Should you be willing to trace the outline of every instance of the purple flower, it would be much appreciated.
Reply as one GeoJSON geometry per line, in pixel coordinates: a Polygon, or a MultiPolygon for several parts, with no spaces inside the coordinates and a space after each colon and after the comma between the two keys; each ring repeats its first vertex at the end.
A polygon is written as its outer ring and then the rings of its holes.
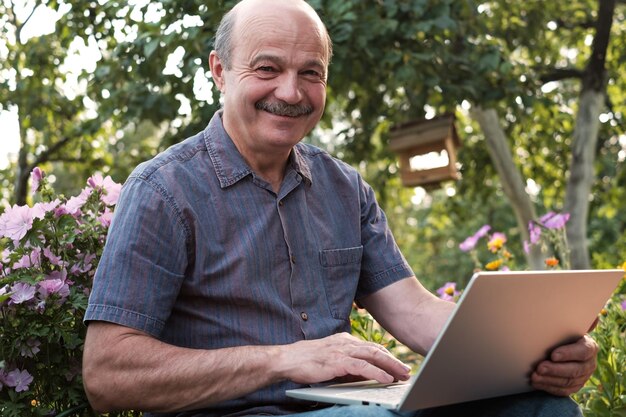
{"type": "Polygon", "coordinates": [[[16,369],[7,374],[5,381],[7,386],[11,387],[15,387],[16,392],[28,391],[29,385],[33,380],[33,376],[26,370],[18,371],[20,370],[16,369]]]}
{"type": "Polygon", "coordinates": [[[11,294],[10,298],[13,304],[20,304],[28,301],[34,298],[35,292],[35,287],[25,283],[19,282],[14,284],[11,290],[11,294]]]}
{"type": "Polygon", "coordinates": [[[473,236],[471,236],[467,238],[460,244],[459,245],[459,249],[464,252],[468,252],[473,249],[475,248],[478,239],[477,239],[473,236]]]}
{"type": "Polygon", "coordinates": [[[539,242],[541,234],[541,227],[534,222],[530,221],[528,225],[528,229],[530,237],[530,244],[536,244],[539,242]]]}
{"type": "Polygon", "coordinates": [[[440,288],[436,291],[440,298],[447,301],[454,301],[455,297],[460,296],[460,292],[456,290],[456,282],[447,282],[440,288]]]}
{"type": "Polygon", "coordinates": [[[556,213],[551,211],[547,213],[539,219],[539,223],[548,229],[559,229],[564,228],[566,224],[570,217],[570,213],[556,213]]]}
{"type": "Polygon", "coordinates": [[[35,167],[31,172],[31,193],[34,193],[33,194],[39,189],[40,183],[43,178],[45,174],[39,167],[35,167]]]}
{"type": "Polygon", "coordinates": [[[39,340],[33,338],[29,338],[26,343],[20,345],[20,356],[32,358],[40,351],[39,345],[40,347],[41,343],[39,340]]]}
{"type": "Polygon", "coordinates": [[[622,310],[626,311],[626,300],[624,300],[623,302],[622,300],[621,306],[622,310]]]}
{"type": "Polygon", "coordinates": [[[33,221],[33,216],[30,207],[14,205],[14,206],[7,208],[5,212],[0,217],[0,237],[7,237],[15,241],[21,240],[32,227],[33,221]]]}
{"type": "Polygon", "coordinates": [[[483,225],[475,234],[465,239],[459,246],[460,250],[467,252],[474,249],[479,239],[487,235],[492,226],[487,225],[483,225]]]}

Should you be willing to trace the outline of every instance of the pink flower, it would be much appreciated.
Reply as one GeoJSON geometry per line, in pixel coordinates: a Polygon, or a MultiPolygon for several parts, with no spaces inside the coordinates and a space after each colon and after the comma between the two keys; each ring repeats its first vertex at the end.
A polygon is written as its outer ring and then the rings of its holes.
{"type": "Polygon", "coordinates": [[[436,291],[440,298],[447,301],[454,301],[456,297],[460,295],[460,292],[456,290],[456,282],[447,282],[440,288],[436,291]]]}
{"type": "Polygon", "coordinates": [[[113,212],[107,207],[106,207],[102,215],[98,217],[98,220],[103,227],[109,227],[113,216],[113,212]]]}
{"type": "Polygon", "coordinates": [[[559,229],[564,228],[566,224],[570,217],[570,213],[556,213],[551,211],[547,213],[539,219],[539,223],[545,227],[549,229],[559,229]]]}
{"type": "Polygon", "coordinates": [[[78,196],[73,196],[67,201],[63,207],[66,212],[74,216],[77,215],[82,207],[86,202],[91,193],[90,189],[85,188],[78,196]]]}
{"type": "Polygon", "coordinates": [[[28,301],[34,298],[35,292],[35,287],[25,283],[19,282],[14,284],[11,290],[11,294],[10,298],[13,304],[20,304],[28,301]]]}
{"type": "Polygon", "coordinates": [[[21,370],[15,369],[7,374],[5,380],[6,385],[10,387],[15,387],[15,391],[18,392],[29,391],[29,385],[33,380],[33,376],[26,370],[21,370]]]}
{"type": "Polygon", "coordinates": [[[460,250],[467,252],[474,249],[479,239],[487,235],[492,226],[489,225],[483,225],[475,234],[465,239],[459,246],[460,250]]]}
{"type": "Polygon", "coordinates": [[[40,183],[43,178],[45,174],[39,167],[35,167],[31,172],[31,193],[34,193],[33,194],[39,189],[40,183]]]}
{"type": "Polygon", "coordinates": [[[102,177],[101,173],[97,173],[90,177],[87,182],[88,186],[95,190],[102,190],[103,192],[101,199],[102,202],[110,206],[116,204],[118,200],[122,185],[114,182],[110,176],[102,177]]]}
{"type": "Polygon", "coordinates": [[[45,247],[43,251],[44,256],[49,260],[52,265],[59,266],[63,264],[62,259],[62,258],[53,254],[50,248],[51,247],[45,247]]]}
{"type": "Polygon", "coordinates": [[[40,296],[44,299],[48,298],[51,294],[56,294],[62,299],[68,298],[70,291],[69,286],[64,279],[55,278],[51,279],[46,279],[38,283],[40,296]]]}
{"type": "Polygon", "coordinates": [[[5,212],[0,217],[0,237],[7,237],[15,241],[21,240],[32,227],[33,221],[33,215],[30,207],[14,205],[14,206],[7,208],[5,212]]]}
{"type": "Polygon", "coordinates": [[[38,248],[36,248],[31,251],[31,253],[23,256],[20,260],[13,264],[12,268],[15,270],[22,268],[29,268],[33,266],[40,266],[41,262],[41,250],[38,248]]]}
{"type": "Polygon", "coordinates": [[[46,213],[54,210],[60,203],[60,199],[56,199],[51,202],[41,202],[37,203],[32,207],[31,212],[34,218],[38,218],[40,219],[44,218],[46,213]]]}
{"type": "Polygon", "coordinates": [[[93,268],[92,261],[96,259],[96,254],[77,254],[76,258],[80,261],[71,267],[70,272],[73,275],[79,273],[85,273],[89,271],[93,268]]]}

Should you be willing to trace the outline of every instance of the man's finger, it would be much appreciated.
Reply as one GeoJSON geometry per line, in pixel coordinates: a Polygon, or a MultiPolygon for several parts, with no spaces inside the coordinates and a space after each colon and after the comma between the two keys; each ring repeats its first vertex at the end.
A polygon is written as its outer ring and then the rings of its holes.
{"type": "Polygon", "coordinates": [[[575,361],[579,362],[591,360],[597,355],[598,349],[597,343],[589,336],[585,335],[574,343],[558,347],[551,354],[550,359],[555,362],[566,362],[575,361]]]}
{"type": "Polygon", "coordinates": [[[536,374],[543,376],[551,376],[563,378],[570,378],[589,377],[594,371],[596,367],[595,359],[583,362],[572,362],[558,363],[547,361],[545,361],[539,364],[536,370],[536,374]]]}

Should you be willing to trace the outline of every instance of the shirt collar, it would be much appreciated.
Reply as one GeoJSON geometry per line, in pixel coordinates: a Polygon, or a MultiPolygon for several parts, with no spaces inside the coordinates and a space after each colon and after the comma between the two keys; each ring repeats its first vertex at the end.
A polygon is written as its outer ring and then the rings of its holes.
{"type": "MultiPolygon", "coordinates": [[[[215,171],[220,183],[221,188],[229,187],[249,175],[254,175],[254,173],[237,149],[234,143],[225,130],[222,121],[222,117],[223,110],[219,109],[213,116],[203,133],[205,144],[214,167],[215,171]]],[[[288,161],[288,165],[310,183],[312,182],[312,178],[310,168],[308,163],[302,152],[305,146],[299,143],[293,148],[288,161]]]]}

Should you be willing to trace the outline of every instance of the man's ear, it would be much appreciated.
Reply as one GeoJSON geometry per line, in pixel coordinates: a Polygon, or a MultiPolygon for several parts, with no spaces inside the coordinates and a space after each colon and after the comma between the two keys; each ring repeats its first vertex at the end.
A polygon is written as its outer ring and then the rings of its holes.
{"type": "Polygon", "coordinates": [[[224,67],[216,51],[212,51],[209,56],[209,65],[212,77],[219,91],[223,94],[225,93],[224,67]]]}

